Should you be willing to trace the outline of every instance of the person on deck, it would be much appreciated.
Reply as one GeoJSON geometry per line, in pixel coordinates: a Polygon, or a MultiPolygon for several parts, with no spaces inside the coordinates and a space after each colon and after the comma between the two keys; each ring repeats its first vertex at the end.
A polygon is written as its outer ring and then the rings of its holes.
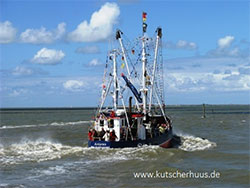
{"type": "Polygon", "coordinates": [[[104,140],[103,136],[105,135],[105,131],[103,127],[100,133],[99,134],[99,138],[100,136],[101,140],[104,140]]]}
{"type": "Polygon", "coordinates": [[[164,133],[166,129],[166,125],[165,124],[161,124],[159,128],[159,131],[162,135],[164,133]]]}
{"type": "Polygon", "coordinates": [[[117,137],[114,130],[110,133],[110,141],[115,141],[115,140],[117,137]]]}
{"type": "Polygon", "coordinates": [[[121,140],[125,140],[126,136],[125,128],[123,126],[120,130],[120,138],[121,140]]]}
{"type": "Polygon", "coordinates": [[[94,129],[93,128],[92,133],[93,140],[98,140],[98,135],[96,130],[94,129]]]}
{"type": "Polygon", "coordinates": [[[110,134],[108,129],[102,138],[106,141],[109,141],[110,139],[110,134]]]}
{"type": "Polygon", "coordinates": [[[88,135],[88,137],[89,141],[93,141],[92,132],[92,130],[89,130],[88,135]]]}

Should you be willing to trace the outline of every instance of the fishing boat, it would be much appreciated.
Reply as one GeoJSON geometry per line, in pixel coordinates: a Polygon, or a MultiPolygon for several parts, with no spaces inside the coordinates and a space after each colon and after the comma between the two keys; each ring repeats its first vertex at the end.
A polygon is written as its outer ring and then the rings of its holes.
{"type": "Polygon", "coordinates": [[[173,133],[173,127],[171,119],[165,114],[164,91],[163,58],[162,57],[162,28],[157,28],[154,37],[148,37],[147,32],[147,25],[146,20],[147,14],[143,11],[142,18],[142,35],[133,42],[128,41],[121,30],[116,31],[115,39],[117,44],[116,47],[110,50],[107,56],[101,92],[101,100],[95,115],[93,124],[90,128],[88,134],[88,147],[107,147],[112,148],[139,147],[145,145],[159,145],[160,147],[167,148],[173,147],[180,142],[180,138],[173,133]]]}

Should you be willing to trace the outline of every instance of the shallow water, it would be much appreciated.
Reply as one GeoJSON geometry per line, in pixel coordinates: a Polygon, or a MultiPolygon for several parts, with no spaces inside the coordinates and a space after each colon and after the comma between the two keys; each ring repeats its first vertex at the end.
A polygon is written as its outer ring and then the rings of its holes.
{"type": "Polygon", "coordinates": [[[88,127],[92,122],[91,118],[94,114],[94,109],[56,109],[52,110],[46,109],[27,110],[23,109],[1,110],[0,139],[0,187],[228,187],[249,187],[249,129],[250,117],[248,105],[221,105],[219,106],[207,106],[207,117],[202,119],[202,106],[172,106],[167,109],[167,113],[172,117],[175,133],[181,137],[182,143],[179,148],[171,149],[164,149],[157,146],[145,146],[138,148],[113,149],[87,148],[87,133],[88,127]],[[176,172],[180,172],[207,173],[215,171],[220,173],[220,178],[168,178],[164,177],[146,178],[135,178],[134,173],[176,172]]]}

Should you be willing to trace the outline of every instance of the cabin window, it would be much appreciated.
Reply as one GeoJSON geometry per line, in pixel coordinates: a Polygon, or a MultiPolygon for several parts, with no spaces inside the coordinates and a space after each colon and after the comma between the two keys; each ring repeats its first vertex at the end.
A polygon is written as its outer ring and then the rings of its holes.
{"type": "Polygon", "coordinates": [[[100,126],[102,126],[103,128],[104,124],[104,120],[100,120],[100,126]]]}
{"type": "Polygon", "coordinates": [[[109,128],[114,128],[114,119],[110,119],[109,124],[109,128]]]}
{"type": "Polygon", "coordinates": [[[121,122],[121,126],[124,126],[124,119],[122,119],[121,122]]]}

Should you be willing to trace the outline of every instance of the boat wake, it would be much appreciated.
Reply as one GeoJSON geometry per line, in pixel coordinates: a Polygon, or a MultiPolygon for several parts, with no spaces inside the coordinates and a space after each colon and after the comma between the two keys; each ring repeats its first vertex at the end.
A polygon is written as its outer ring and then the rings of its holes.
{"type": "Polygon", "coordinates": [[[12,144],[7,146],[4,146],[0,144],[0,166],[2,165],[21,164],[27,162],[39,162],[56,159],[59,159],[65,156],[75,154],[75,155],[80,154],[83,152],[83,147],[76,147],[62,145],[61,143],[57,143],[52,141],[50,141],[43,139],[38,139],[34,141],[29,140],[24,138],[21,142],[12,144]]]}
{"type": "Polygon", "coordinates": [[[93,121],[77,121],[75,122],[54,122],[46,124],[41,124],[33,125],[35,124],[27,125],[6,125],[0,126],[0,129],[13,129],[28,128],[38,127],[51,126],[65,126],[80,125],[90,123],[93,121]]]}
{"type": "Polygon", "coordinates": [[[85,166],[86,165],[105,162],[110,162],[128,160],[153,160],[160,153],[165,150],[157,146],[146,146],[135,148],[114,149],[106,148],[92,148],[76,146],[72,146],[64,145],[60,143],[41,138],[34,141],[28,139],[24,139],[20,142],[11,144],[5,146],[0,143],[0,166],[4,166],[21,164],[29,162],[41,162],[51,160],[57,160],[63,158],[74,156],[75,157],[79,157],[84,159],[85,166]]]}
{"type": "Polygon", "coordinates": [[[179,148],[182,150],[187,151],[198,151],[205,150],[216,147],[216,143],[214,142],[209,141],[208,139],[204,139],[199,137],[197,137],[190,135],[180,135],[181,139],[181,144],[179,148]]]}
{"type": "MultiPolygon", "coordinates": [[[[134,148],[113,149],[107,148],[92,148],[76,146],[70,146],[42,138],[41,138],[34,141],[35,140],[24,139],[19,142],[8,145],[4,145],[0,143],[0,166],[3,165],[4,166],[9,165],[22,164],[28,162],[40,162],[44,161],[60,159],[69,156],[76,156],[83,157],[85,165],[96,163],[109,162],[129,160],[152,160],[156,159],[159,154],[164,154],[165,156],[167,152],[170,156],[173,153],[158,146],[145,146],[134,148]]],[[[180,135],[181,139],[181,144],[178,148],[185,151],[197,151],[204,150],[216,147],[216,143],[210,141],[202,138],[188,135],[180,135]]]]}
{"type": "Polygon", "coordinates": [[[88,163],[93,163],[110,162],[121,161],[134,160],[138,160],[142,161],[147,160],[155,160],[159,154],[164,152],[164,149],[158,146],[141,146],[143,147],[129,148],[89,148],[89,150],[85,153],[85,157],[87,154],[89,159],[88,163]]]}

